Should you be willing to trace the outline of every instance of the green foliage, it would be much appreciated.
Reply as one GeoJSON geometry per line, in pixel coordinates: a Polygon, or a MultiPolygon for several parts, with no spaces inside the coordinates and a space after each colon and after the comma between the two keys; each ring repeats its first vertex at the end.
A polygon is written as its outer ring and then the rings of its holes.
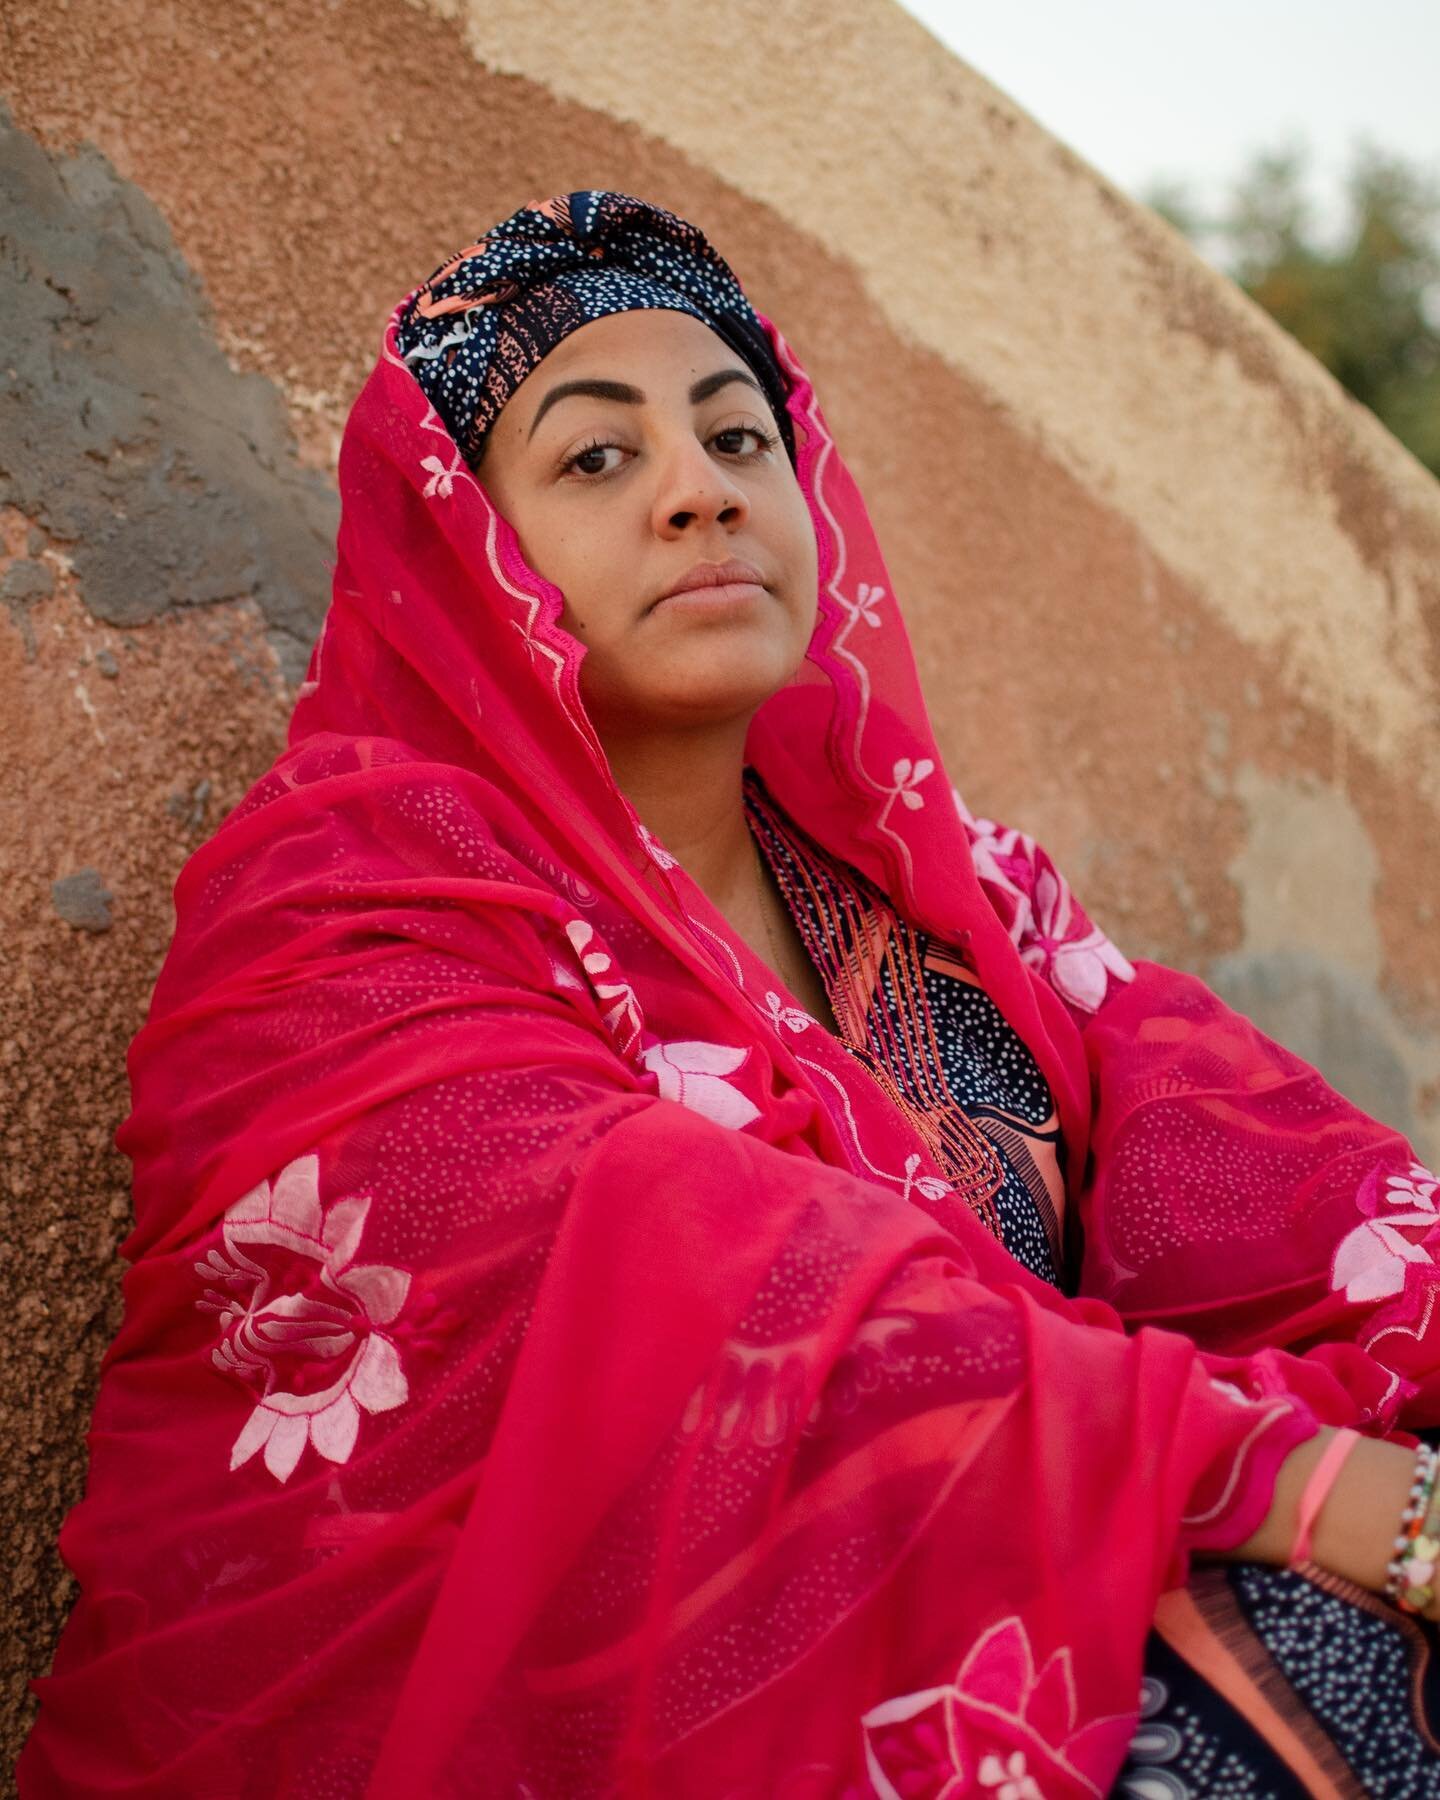
{"type": "Polygon", "coordinates": [[[1326,245],[1317,235],[1305,189],[1304,157],[1293,148],[1260,152],[1233,185],[1217,217],[1205,216],[1182,183],[1155,183],[1142,198],[1172,223],[1302,343],[1430,469],[1440,475],[1440,185],[1429,172],[1363,143],[1355,149],[1345,180],[1346,224],[1338,243],[1326,245]]]}

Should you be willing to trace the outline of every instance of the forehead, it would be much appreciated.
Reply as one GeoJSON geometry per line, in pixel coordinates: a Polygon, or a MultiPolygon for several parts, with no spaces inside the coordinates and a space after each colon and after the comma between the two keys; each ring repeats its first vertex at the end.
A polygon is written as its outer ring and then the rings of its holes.
{"type": "Polygon", "coordinates": [[[691,315],[671,309],[632,309],[590,321],[570,333],[533,368],[503,406],[496,424],[526,431],[545,395],[559,381],[591,377],[621,380],[650,394],[738,360],[720,335],[691,315]]]}

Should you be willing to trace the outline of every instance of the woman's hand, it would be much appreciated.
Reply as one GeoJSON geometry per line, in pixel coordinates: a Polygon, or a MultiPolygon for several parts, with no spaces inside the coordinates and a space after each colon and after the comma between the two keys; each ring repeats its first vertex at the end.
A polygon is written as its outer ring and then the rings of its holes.
{"type": "MultiPolygon", "coordinates": [[[[1364,1438],[1353,1445],[1322,1504],[1313,1530],[1311,1561],[1373,1592],[1382,1594],[1414,1477],[1416,1454],[1411,1447],[1364,1438]]],[[[1231,1551],[1221,1553],[1221,1560],[1253,1561],[1285,1566],[1298,1529],[1299,1502],[1306,1483],[1335,1433],[1325,1426],[1311,1439],[1296,1448],[1282,1464],[1270,1512],[1252,1537],[1231,1551]]],[[[1423,1616],[1440,1624],[1440,1580],[1437,1576],[1436,1591],[1423,1616]]]]}

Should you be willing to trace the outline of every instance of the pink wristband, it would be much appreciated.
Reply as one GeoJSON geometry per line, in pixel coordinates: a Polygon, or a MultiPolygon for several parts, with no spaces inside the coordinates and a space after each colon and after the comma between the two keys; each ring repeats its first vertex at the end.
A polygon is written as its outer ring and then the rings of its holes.
{"type": "Polygon", "coordinates": [[[1294,1570],[1309,1561],[1313,1528],[1319,1512],[1349,1452],[1360,1439],[1360,1434],[1352,1428],[1342,1428],[1337,1431],[1308,1479],[1299,1503],[1298,1527],[1288,1566],[1294,1570]]]}

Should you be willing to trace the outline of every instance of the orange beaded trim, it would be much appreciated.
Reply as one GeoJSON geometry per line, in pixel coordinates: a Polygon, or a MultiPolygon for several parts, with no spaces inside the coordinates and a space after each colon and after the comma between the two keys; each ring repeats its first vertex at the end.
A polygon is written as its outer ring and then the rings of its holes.
{"type": "Polygon", "coordinates": [[[995,1196],[1005,1180],[1005,1167],[989,1136],[973,1123],[948,1088],[924,981],[918,932],[865,877],[842,869],[812,840],[799,835],[751,783],[747,783],[747,804],[790,859],[774,855],[762,832],[757,835],[797,927],[822,978],[846,1047],[913,1127],[938,1168],[997,1239],[1004,1239],[995,1196]],[[875,986],[887,979],[894,1005],[870,1006],[875,986]]]}

